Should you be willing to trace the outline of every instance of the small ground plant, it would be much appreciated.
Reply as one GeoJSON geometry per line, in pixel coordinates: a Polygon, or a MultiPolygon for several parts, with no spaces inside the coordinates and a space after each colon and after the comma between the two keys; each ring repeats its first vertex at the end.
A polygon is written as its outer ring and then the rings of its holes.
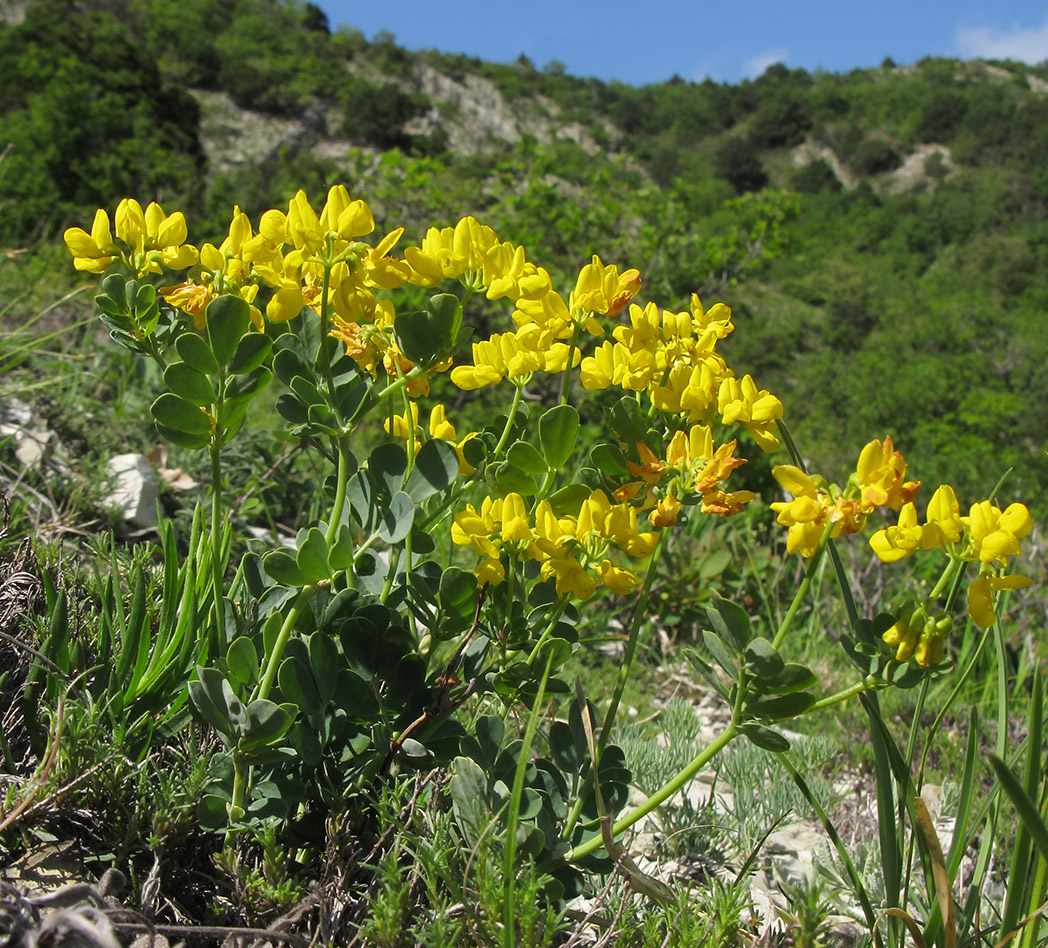
{"type": "MultiPolygon", "coordinates": [[[[717,344],[734,330],[729,308],[692,299],[682,312],[639,301],[641,274],[591,258],[565,294],[525,251],[469,216],[399,251],[403,227],[378,238],[369,206],[335,186],[318,214],[303,192],[253,222],[237,209],[220,244],[191,245],[184,215],[128,199],[64,236],[77,269],[103,277],[95,305],[114,342],[154,366],[160,389],[150,407],[156,430],[177,450],[206,459],[211,497],[183,525],[162,519],[154,560],[120,564],[114,547],[89,621],[81,621],[62,583],[46,578],[45,615],[18,698],[35,773],[9,789],[1,828],[14,831],[51,773],[76,783],[63,728],[91,728],[130,769],[152,761],[173,742],[195,741],[207,763],[164,797],[164,827],[185,834],[179,795],[197,782],[195,845],[231,878],[233,891],[215,899],[254,925],[299,903],[323,939],[377,945],[464,941],[496,945],[580,943],[564,908],[579,895],[606,893],[592,940],[602,944],[740,944],[747,926],[745,872],[692,893],[639,869],[624,843],[644,817],[661,818],[670,836],[687,830],[666,809],[704,768],[754,769],[757,753],[779,759],[747,788],[761,801],[745,825],[753,845],[786,812],[811,811],[827,827],[854,907],[875,944],[995,942],[1008,934],[1035,945],[1048,876],[1041,675],[1034,670],[1025,739],[1010,741],[1008,664],[1002,620],[1006,596],[1031,582],[1012,569],[1034,524],[1024,504],[997,502],[1006,485],[963,508],[950,485],[939,486],[919,514],[918,486],[889,436],[867,442],[842,486],[806,470],[777,397],[726,363],[717,344]],[[799,574],[750,568],[769,559],[754,541],[752,525],[686,569],[695,584],[719,577],[740,601],[713,593],[691,598],[693,664],[726,710],[723,726],[708,741],[676,720],[674,747],[641,754],[620,714],[644,629],[674,625],[664,566],[676,530],[709,541],[760,504],[755,490],[728,483],[739,467],[784,446],[792,460],[770,468],[786,498],[770,504],[799,574]],[[861,707],[874,760],[881,898],[875,899],[832,823],[832,794],[781,725],[816,721],[848,702],[861,707]],[[996,670],[994,782],[979,781],[978,719],[971,720],[952,843],[944,853],[921,794],[936,729],[977,667],[996,670]],[[238,480],[251,460],[240,447],[264,405],[274,406],[287,454],[307,458],[316,475],[287,540],[242,530],[247,494],[273,492],[278,460],[250,487],[238,480]],[[913,583],[905,599],[866,604],[836,546],[878,518],[868,545],[882,563],[920,561],[932,584],[913,583]],[[839,638],[848,680],[833,690],[802,660],[813,584],[824,594],[835,583],[848,628],[839,638]],[[623,647],[612,687],[603,695],[563,670],[592,636],[602,597],[619,613],[623,647]],[[1005,896],[993,921],[981,914],[999,827],[1015,826],[1005,896]],[[902,736],[881,711],[882,695],[914,688],[917,712],[902,736]],[[352,913],[331,901],[335,886],[307,898],[306,880],[324,877],[356,894],[352,913]],[[475,338],[470,313],[508,313],[486,338],[475,338]],[[975,867],[961,878],[962,859],[977,835],[984,842],[975,867]],[[964,626],[962,663],[951,660],[951,634],[964,626]],[[629,805],[630,785],[641,784],[643,801],[629,805]]],[[[788,894],[797,943],[819,943],[828,911],[815,883],[788,894]]]]}

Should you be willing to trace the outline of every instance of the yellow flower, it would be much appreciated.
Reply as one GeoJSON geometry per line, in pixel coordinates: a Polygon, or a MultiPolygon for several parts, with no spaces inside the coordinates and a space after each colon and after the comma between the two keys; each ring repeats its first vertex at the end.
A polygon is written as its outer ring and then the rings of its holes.
{"type": "Polygon", "coordinates": [[[1020,503],[1013,503],[1003,512],[989,500],[972,505],[969,517],[961,519],[969,526],[971,540],[971,555],[983,563],[1005,563],[1008,557],[1018,556],[1021,552],[1020,540],[1032,531],[1032,519],[1026,507],[1020,503]]]}
{"type": "Polygon", "coordinates": [[[919,524],[915,505],[910,501],[901,508],[897,524],[878,531],[869,539],[870,546],[881,561],[891,563],[910,555],[922,547],[925,533],[924,528],[919,524]]]}
{"type": "Polygon", "coordinates": [[[414,431],[414,440],[420,440],[422,432],[418,424],[419,410],[416,402],[410,401],[411,425],[409,429],[406,414],[398,414],[386,418],[383,423],[384,430],[397,438],[408,440],[414,431]]]}
{"type": "Polygon", "coordinates": [[[108,214],[99,208],[95,213],[90,235],[80,227],[73,227],[66,230],[63,236],[68,249],[74,258],[74,265],[77,270],[97,274],[101,274],[112,264],[119,254],[118,249],[113,241],[108,214]]]}
{"type": "MultiPolygon", "coordinates": [[[[598,314],[612,318],[618,315],[625,306],[641,289],[640,272],[635,269],[628,269],[620,274],[616,265],[604,265],[598,256],[594,255],[590,263],[583,266],[578,276],[575,288],[570,295],[568,306],[571,313],[598,314]]],[[[588,320],[584,327],[593,334],[600,334],[601,328],[594,320],[588,320]]]]}
{"type": "Polygon", "coordinates": [[[945,656],[944,640],[954,624],[945,612],[939,611],[928,614],[924,605],[911,601],[902,608],[897,623],[882,635],[882,640],[895,651],[895,660],[901,662],[908,660],[911,656],[918,665],[925,668],[942,661],[945,656]]]}
{"type": "Polygon", "coordinates": [[[899,451],[895,450],[890,436],[886,436],[883,442],[876,440],[869,442],[861,451],[856,470],[856,476],[861,492],[861,506],[867,513],[879,506],[887,506],[894,510],[900,510],[903,505],[914,500],[920,481],[904,481],[907,464],[899,451]]]}
{"type": "Polygon", "coordinates": [[[965,525],[960,515],[959,503],[953,488],[948,485],[941,485],[932,496],[926,511],[926,522],[922,538],[922,548],[928,549],[958,542],[965,530],[965,525]]]}
{"type": "Polygon", "coordinates": [[[474,466],[467,461],[464,455],[464,445],[469,441],[477,436],[477,432],[470,432],[461,441],[457,440],[457,434],[455,426],[447,420],[445,407],[442,403],[432,407],[429,424],[429,430],[431,437],[451,443],[455,449],[458,458],[460,475],[468,477],[473,474],[475,470],[474,466]]]}
{"type": "Polygon", "coordinates": [[[990,572],[983,572],[969,585],[967,593],[967,612],[975,624],[985,629],[996,622],[996,613],[994,592],[1002,590],[1026,587],[1032,584],[1031,578],[1018,575],[997,576],[990,572]]]}
{"type": "Polygon", "coordinates": [[[115,221],[117,238],[127,245],[132,251],[130,263],[138,276],[162,273],[164,268],[175,270],[185,269],[197,263],[198,253],[195,247],[185,243],[188,235],[185,217],[180,211],[167,216],[161,206],[153,201],[144,211],[135,199],[123,199],[117,207],[115,221]]]}
{"type": "Polygon", "coordinates": [[[742,424],[765,452],[772,452],[779,447],[776,421],[783,416],[783,405],[777,397],[764,390],[759,390],[749,374],[742,379],[726,378],[721,382],[718,392],[718,408],[724,424],[742,424]]]}

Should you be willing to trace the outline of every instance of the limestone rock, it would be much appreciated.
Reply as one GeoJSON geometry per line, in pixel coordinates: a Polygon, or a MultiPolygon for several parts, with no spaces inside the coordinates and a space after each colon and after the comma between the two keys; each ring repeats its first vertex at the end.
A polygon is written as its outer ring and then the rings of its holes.
{"type": "Polygon", "coordinates": [[[112,457],[107,464],[112,478],[112,488],[103,501],[106,505],[118,507],[122,512],[124,520],[142,527],[152,527],[158,524],[156,506],[158,495],[158,483],[151,464],[145,456],[140,454],[125,454],[112,457]]]}

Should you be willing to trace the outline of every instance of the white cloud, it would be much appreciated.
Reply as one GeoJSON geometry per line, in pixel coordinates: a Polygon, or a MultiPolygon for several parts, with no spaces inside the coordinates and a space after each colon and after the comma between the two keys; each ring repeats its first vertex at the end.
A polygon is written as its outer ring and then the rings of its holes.
{"type": "Polygon", "coordinates": [[[1007,30],[991,26],[973,27],[961,26],[956,29],[955,42],[958,52],[964,58],[1009,59],[1034,65],[1048,59],[1048,19],[1042,25],[1029,27],[1014,26],[1007,30]]]}
{"type": "Polygon", "coordinates": [[[776,63],[786,61],[788,52],[784,47],[776,47],[751,57],[744,62],[744,74],[751,78],[756,78],[765,72],[768,67],[776,63]]]}

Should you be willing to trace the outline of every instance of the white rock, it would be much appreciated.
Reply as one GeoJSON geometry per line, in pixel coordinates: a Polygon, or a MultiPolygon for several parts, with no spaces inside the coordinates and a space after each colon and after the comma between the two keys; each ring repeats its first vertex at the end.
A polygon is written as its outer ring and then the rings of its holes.
{"type": "Polygon", "coordinates": [[[16,457],[23,466],[28,469],[37,469],[43,462],[53,435],[46,427],[39,424],[33,414],[31,407],[17,399],[8,399],[0,402],[0,438],[13,438],[16,457]]]}
{"type": "Polygon", "coordinates": [[[149,460],[142,454],[123,454],[111,458],[107,464],[112,480],[112,488],[103,503],[120,508],[125,521],[144,527],[156,526],[158,522],[156,508],[158,493],[157,481],[149,460]]]}

